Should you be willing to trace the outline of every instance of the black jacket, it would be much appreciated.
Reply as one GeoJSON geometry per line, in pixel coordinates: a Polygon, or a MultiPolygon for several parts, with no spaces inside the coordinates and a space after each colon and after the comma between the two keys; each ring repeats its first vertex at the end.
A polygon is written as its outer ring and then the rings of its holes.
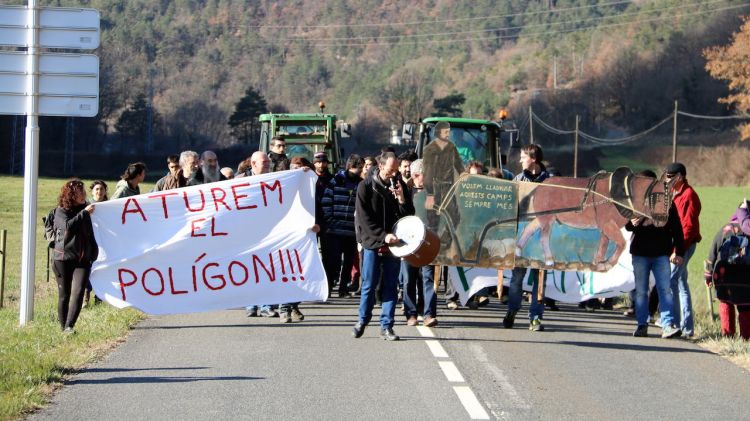
{"type": "Polygon", "coordinates": [[[646,257],[670,256],[673,251],[679,256],[685,256],[684,240],[681,223],[675,207],[671,205],[668,220],[665,226],[661,227],[657,227],[653,225],[643,226],[644,225],[635,226],[629,221],[626,225],[626,229],[634,233],[630,248],[631,255],[646,257]]]}
{"type": "Polygon", "coordinates": [[[410,192],[405,183],[399,177],[397,181],[404,192],[405,204],[400,204],[387,187],[380,179],[377,172],[359,183],[357,189],[355,223],[359,241],[365,249],[377,249],[385,245],[385,235],[392,232],[394,224],[402,217],[415,214],[415,211],[410,192]]]}
{"type": "Polygon", "coordinates": [[[272,163],[270,171],[273,172],[288,170],[290,169],[290,159],[284,154],[278,154],[274,152],[269,152],[268,156],[272,163]]]}
{"type": "Polygon", "coordinates": [[[92,264],[98,258],[98,247],[94,235],[90,216],[88,212],[84,210],[85,205],[80,205],[69,210],[59,207],[55,208],[54,227],[56,234],[60,239],[56,239],[54,249],[54,260],[63,261],[76,261],[86,265],[92,264]]]}

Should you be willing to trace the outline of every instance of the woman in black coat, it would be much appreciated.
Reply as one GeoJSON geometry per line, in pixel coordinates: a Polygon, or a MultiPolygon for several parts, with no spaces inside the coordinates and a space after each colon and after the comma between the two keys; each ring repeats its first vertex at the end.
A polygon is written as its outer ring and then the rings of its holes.
{"type": "Polygon", "coordinates": [[[81,310],[85,288],[89,278],[92,264],[98,257],[98,246],[94,237],[90,215],[94,210],[95,204],[86,205],[86,194],[83,182],[77,179],[71,179],[64,184],[61,190],[54,216],[54,233],[55,237],[53,270],[56,277],[58,288],[58,317],[62,330],[66,333],[74,333],[74,327],[81,310]]]}

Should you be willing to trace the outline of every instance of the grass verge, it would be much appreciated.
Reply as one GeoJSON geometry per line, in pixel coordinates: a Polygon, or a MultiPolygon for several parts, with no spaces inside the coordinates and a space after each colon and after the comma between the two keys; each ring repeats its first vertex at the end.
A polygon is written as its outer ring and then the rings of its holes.
{"type": "Polygon", "coordinates": [[[26,327],[19,327],[19,312],[21,257],[23,179],[19,177],[0,177],[0,229],[7,229],[7,246],[4,308],[0,309],[0,420],[18,419],[24,414],[45,404],[54,390],[66,374],[76,371],[101,357],[126,336],[132,326],[145,316],[133,309],[119,310],[105,304],[97,305],[83,310],[76,326],[77,334],[63,337],[56,319],[57,292],[53,274],[47,282],[46,261],[47,257],[46,244],[42,239],[41,217],[54,207],[63,179],[40,179],[38,189],[38,208],[34,319],[26,327]]]}

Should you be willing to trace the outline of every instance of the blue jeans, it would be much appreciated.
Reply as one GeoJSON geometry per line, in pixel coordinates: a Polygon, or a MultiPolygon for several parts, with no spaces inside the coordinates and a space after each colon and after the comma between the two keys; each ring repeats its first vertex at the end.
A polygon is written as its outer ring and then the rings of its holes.
{"type": "Polygon", "coordinates": [[[406,317],[417,316],[420,312],[425,316],[436,317],[437,309],[437,298],[434,288],[434,266],[430,265],[424,266],[420,268],[412,266],[404,260],[401,263],[401,268],[400,279],[403,286],[404,295],[403,296],[406,317]]]}
{"type": "Polygon", "coordinates": [[[632,255],[632,263],[634,272],[636,291],[635,302],[636,318],[638,325],[647,325],[649,315],[648,304],[648,294],[649,274],[653,272],[655,280],[655,285],[659,298],[660,319],[662,327],[665,327],[674,325],[673,309],[674,304],[672,292],[670,288],[670,269],[669,256],[648,257],[632,255]]]}
{"type": "MultiPolygon", "coordinates": [[[[508,308],[508,312],[515,312],[520,310],[523,290],[522,282],[526,274],[527,268],[513,268],[512,275],[509,287],[508,308]]],[[[537,300],[537,295],[539,279],[539,269],[532,269],[528,279],[532,282],[532,298],[529,310],[529,320],[543,319],[544,306],[543,302],[537,300]]]]}
{"type": "Polygon", "coordinates": [[[688,281],[688,263],[695,251],[697,244],[693,244],[685,252],[683,264],[674,267],[671,272],[670,285],[672,291],[674,302],[674,323],[681,329],[683,333],[689,336],[694,333],[694,324],[692,312],[692,304],[690,291],[688,281]]]}
{"type": "Polygon", "coordinates": [[[392,255],[386,255],[380,256],[376,250],[364,249],[361,276],[362,282],[359,312],[359,321],[363,326],[368,324],[372,318],[372,311],[375,301],[375,291],[380,275],[382,266],[383,275],[382,280],[382,309],[380,319],[381,329],[392,328],[394,324],[400,264],[400,260],[392,255]]]}

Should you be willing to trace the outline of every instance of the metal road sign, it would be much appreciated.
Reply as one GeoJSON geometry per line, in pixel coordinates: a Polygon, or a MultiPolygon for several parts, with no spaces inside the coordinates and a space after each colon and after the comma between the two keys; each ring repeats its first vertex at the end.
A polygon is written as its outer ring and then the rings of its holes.
{"type": "MultiPolygon", "coordinates": [[[[92,9],[60,8],[40,8],[40,21],[39,48],[96,49],[100,42],[100,15],[99,11],[92,9]]],[[[24,6],[0,6],[0,45],[20,47],[29,47],[27,35],[28,28],[27,23],[30,10],[24,6]]]]}
{"type": "MultiPolygon", "coordinates": [[[[99,80],[99,60],[97,56],[89,54],[42,53],[39,59],[39,115],[48,116],[61,116],[94,117],[98,112],[99,80]]],[[[27,84],[27,55],[22,52],[0,52],[0,114],[23,114],[26,106],[27,84]]]]}

